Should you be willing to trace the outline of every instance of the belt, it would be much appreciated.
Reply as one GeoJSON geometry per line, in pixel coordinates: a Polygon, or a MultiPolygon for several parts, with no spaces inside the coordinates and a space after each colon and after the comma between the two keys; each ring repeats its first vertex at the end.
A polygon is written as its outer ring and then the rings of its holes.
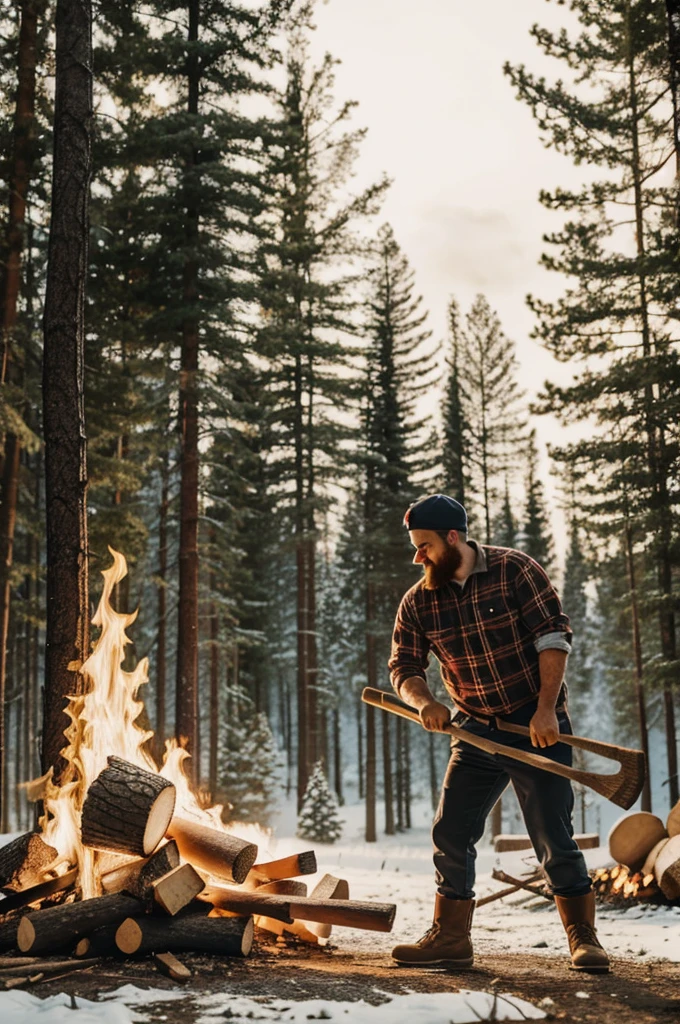
{"type": "MultiPolygon", "coordinates": [[[[485,716],[475,713],[475,714],[461,710],[459,710],[451,717],[451,723],[463,727],[471,720],[490,727],[494,722],[496,718],[505,718],[504,714],[496,714],[489,716],[485,716]]],[[[566,699],[555,706],[555,711],[562,711],[566,709],[566,699]]],[[[534,695],[531,700],[526,702],[511,712],[505,714],[511,714],[537,699],[534,695]]]]}

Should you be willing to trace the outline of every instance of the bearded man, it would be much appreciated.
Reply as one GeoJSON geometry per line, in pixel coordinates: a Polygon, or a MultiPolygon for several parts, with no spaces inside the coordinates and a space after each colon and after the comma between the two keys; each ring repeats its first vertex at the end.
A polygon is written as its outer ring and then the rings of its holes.
{"type": "MultiPolygon", "coordinates": [[[[416,552],[413,563],[423,565],[423,578],[403,596],[397,615],[389,664],[392,684],[400,698],[418,711],[424,728],[440,732],[449,722],[486,738],[525,750],[540,746],[544,755],[563,764],[571,764],[571,747],[558,742],[559,733],[571,733],[564,676],[572,635],[557,593],[541,566],[525,553],[512,549],[482,545],[467,539],[467,516],[463,505],[444,494],[423,497],[407,510],[404,521],[416,552]],[[435,699],[428,686],[425,673],[431,651],[437,657],[444,685],[457,710],[452,719],[451,708],[435,699]],[[531,739],[496,729],[495,718],[529,726],[531,739]]],[[[493,755],[455,740],[432,832],[437,889],[433,925],[418,942],[396,946],[391,956],[400,964],[468,968],[474,962],[470,934],[474,906],[475,846],[483,834],[487,816],[509,783],[513,784],[537,858],[550,887],[568,937],[573,969],[607,972],[609,961],[594,929],[594,895],[582,853],[573,838],[572,815],[574,799],[569,780],[499,755],[493,755]]]]}

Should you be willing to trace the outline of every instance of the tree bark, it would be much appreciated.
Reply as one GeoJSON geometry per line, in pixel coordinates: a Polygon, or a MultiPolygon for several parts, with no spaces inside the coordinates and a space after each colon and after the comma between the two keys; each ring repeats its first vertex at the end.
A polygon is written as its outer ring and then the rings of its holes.
{"type": "MultiPolygon", "coordinates": [[[[199,354],[198,290],[198,260],[196,250],[199,232],[199,219],[193,177],[197,164],[196,148],[192,146],[186,160],[185,197],[186,214],[185,233],[188,254],[183,271],[183,304],[188,310],[182,326],[181,361],[179,400],[181,423],[180,482],[179,590],[175,733],[177,740],[193,755],[188,768],[194,783],[200,778],[198,742],[198,579],[199,567],[198,544],[199,468],[198,436],[199,430],[198,381],[199,354]]],[[[189,0],[189,49],[187,60],[188,112],[190,119],[198,120],[200,69],[197,48],[199,29],[199,0],[189,0]]]]}
{"type": "Polygon", "coordinates": [[[44,772],[54,765],[57,781],[63,777],[64,764],[60,755],[69,721],[63,710],[69,694],[82,691],[81,679],[72,669],[72,663],[82,663],[88,652],[88,582],[86,500],[86,442],[83,401],[85,310],[89,219],[88,210],[91,168],[92,98],[92,25],[90,0],[56,0],[56,62],[52,204],[44,320],[43,400],[46,476],[47,549],[46,642],[42,761],[44,772]]]}
{"type": "Polygon", "coordinates": [[[167,616],[168,520],[169,494],[169,453],[166,448],[162,455],[161,476],[161,497],[159,511],[159,553],[157,603],[158,613],[158,624],[156,658],[156,754],[159,765],[162,760],[166,735],[166,650],[167,616]]]}
{"type": "MultiPolygon", "coordinates": [[[[638,722],[641,747],[644,753],[647,767],[641,798],[641,811],[651,812],[652,807],[649,768],[649,742],[644,687],[642,651],[639,618],[635,569],[633,551],[632,527],[628,522],[625,531],[625,547],[628,570],[631,605],[633,651],[635,668],[635,686],[638,722]]],[[[582,794],[582,800],[585,801],[585,794],[582,794]]],[[[585,824],[581,828],[585,832],[585,824]]]]}
{"type": "Polygon", "coordinates": [[[388,715],[384,715],[382,719],[383,773],[385,812],[385,826],[384,830],[386,835],[395,835],[394,805],[392,754],[391,733],[388,715]]]}
{"type": "Polygon", "coordinates": [[[333,738],[334,772],[334,785],[337,798],[340,806],[344,804],[342,769],[341,734],[341,725],[339,708],[335,707],[332,714],[333,738]]]}
{"type": "MultiPolygon", "coordinates": [[[[35,159],[35,93],[38,23],[44,12],[45,0],[24,0],[20,5],[21,15],[18,52],[17,93],[13,130],[13,143],[9,169],[9,192],[7,230],[2,259],[4,266],[1,295],[2,307],[2,384],[13,381],[18,373],[11,368],[17,361],[12,355],[12,341],[17,319],[18,303],[21,284],[26,205],[35,159]]],[[[16,520],[21,444],[16,434],[10,430],[5,437],[0,508],[0,792],[4,791],[4,774],[6,770],[5,739],[5,724],[6,660],[11,596],[10,583],[16,520]]],[[[0,831],[7,830],[7,807],[4,800],[0,815],[0,831]]]]}
{"type": "MultiPolygon", "coordinates": [[[[366,704],[366,773],[365,777],[366,803],[365,841],[370,842],[377,841],[376,826],[376,730],[374,709],[372,705],[366,704]]],[[[367,686],[376,688],[377,680],[376,647],[373,631],[375,615],[375,597],[373,583],[369,580],[366,585],[366,656],[367,686]]]]}

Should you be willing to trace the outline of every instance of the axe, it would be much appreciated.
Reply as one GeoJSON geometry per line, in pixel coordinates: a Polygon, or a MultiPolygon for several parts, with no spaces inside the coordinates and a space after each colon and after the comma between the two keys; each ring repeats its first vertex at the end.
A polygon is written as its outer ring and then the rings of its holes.
{"type": "MultiPolygon", "coordinates": [[[[492,754],[499,754],[586,785],[622,808],[628,809],[634,804],[642,789],[646,774],[645,756],[643,752],[579,736],[561,734],[559,742],[594,753],[620,763],[620,770],[614,774],[600,774],[563,765],[537,753],[517,749],[474,734],[451,723],[442,730],[459,740],[492,754]]],[[[362,701],[420,723],[420,714],[391,694],[368,686],[362,693],[362,701]]],[[[497,729],[529,737],[529,728],[495,718],[497,729]]]]}

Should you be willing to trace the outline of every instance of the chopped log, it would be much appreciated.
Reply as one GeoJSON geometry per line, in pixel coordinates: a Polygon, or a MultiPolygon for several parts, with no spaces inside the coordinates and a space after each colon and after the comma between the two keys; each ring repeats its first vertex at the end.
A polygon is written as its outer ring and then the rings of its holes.
{"type": "Polygon", "coordinates": [[[232,835],[199,824],[180,817],[173,817],[167,829],[167,834],[176,841],[181,856],[198,868],[207,872],[212,876],[241,884],[246,878],[257,856],[257,845],[243,841],[232,835]]]}
{"type": "Polygon", "coordinates": [[[680,896],[680,835],[676,835],[670,839],[659,853],[654,864],[654,874],[659,887],[668,900],[677,900],[680,896]]]}
{"type": "MultiPolygon", "coordinates": [[[[533,849],[533,847],[530,837],[526,834],[498,834],[494,840],[494,851],[497,853],[508,852],[533,849]]],[[[573,837],[580,849],[590,849],[599,847],[600,843],[600,837],[598,833],[577,833],[573,837]]]]}
{"type": "Polygon", "coordinates": [[[41,973],[37,973],[37,974],[25,977],[21,977],[11,978],[4,982],[3,986],[5,991],[8,991],[22,986],[31,983],[31,984],[36,983],[43,979],[44,975],[41,973]]]}
{"type": "Polygon", "coordinates": [[[22,916],[14,916],[9,919],[0,923],[0,953],[17,948],[17,935],[18,927],[22,916]]]}
{"type": "Polygon", "coordinates": [[[116,933],[116,943],[120,951],[128,955],[153,953],[159,950],[163,952],[194,952],[209,953],[225,956],[248,956],[252,946],[254,928],[252,918],[240,917],[203,917],[196,914],[170,918],[158,918],[150,916],[139,918],[129,917],[121,923],[116,933]]]}
{"type": "Polygon", "coordinates": [[[315,851],[311,850],[275,860],[253,865],[246,881],[267,882],[315,873],[318,871],[315,851]]]}
{"type": "Polygon", "coordinates": [[[282,936],[291,935],[301,941],[317,946],[319,945],[319,936],[309,930],[309,929],[302,921],[298,920],[293,921],[290,925],[272,918],[258,916],[255,919],[255,926],[278,936],[282,936]]]}
{"type": "MultiPolygon", "coordinates": [[[[36,958],[28,972],[26,965],[19,964],[15,967],[3,968],[0,972],[0,979],[21,976],[38,973],[44,974],[55,974],[65,970],[73,969],[74,965],[74,960],[40,960],[36,958]]],[[[78,961],[78,965],[81,969],[92,966],[100,962],[99,958],[78,961]]],[[[23,958],[16,958],[20,960],[23,958]]]]}
{"type": "Polygon", "coordinates": [[[653,875],[655,862],[659,854],[669,840],[668,838],[663,838],[654,846],[647,856],[641,870],[643,876],[653,875]]]}
{"type": "Polygon", "coordinates": [[[0,889],[14,891],[25,889],[43,880],[43,873],[56,859],[58,855],[57,850],[45,843],[40,834],[32,832],[20,836],[0,848],[0,889]]]}
{"type": "MultiPolygon", "coordinates": [[[[346,880],[337,878],[329,874],[325,874],[310,893],[310,897],[316,899],[336,899],[349,900],[349,886],[346,880]]],[[[307,930],[319,938],[328,939],[332,932],[332,925],[327,923],[308,922],[307,930]]]]}
{"type": "Polygon", "coordinates": [[[97,849],[146,856],[153,852],[164,836],[173,814],[176,796],[175,788],[169,780],[130,763],[114,755],[107,757],[108,766],[101,772],[90,786],[82,809],[81,832],[83,844],[97,849]]]}
{"type": "Polygon", "coordinates": [[[321,900],[299,897],[287,897],[250,891],[246,892],[210,886],[202,896],[216,907],[239,914],[255,914],[288,922],[292,919],[297,919],[377,931],[391,932],[397,905],[343,900],[321,900]]]}
{"type": "Polygon", "coordinates": [[[159,847],[150,857],[137,859],[102,876],[102,887],[105,893],[124,891],[140,899],[152,898],[152,884],[179,866],[180,862],[179,850],[175,841],[171,840],[159,847]]]}
{"type": "Polygon", "coordinates": [[[192,972],[174,956],[170,953],[154,954],[153,961],[158,970],[164,975],[169,977],[174,980],[184,982],[189,980],[192,976],[192,972]]]}
{"type": "Polygon", "coordinates": [[[263,884],[257,888],[256,892],[261,893],[268,893],[285,896],[307,896],[308,888],[307,884],[293,879],[282,879],[263,884]]]}
{"type": "Polygon", "coordinates": [[[613,826],[608,836],[609,850],[612,858],[620,864],[624,865],[632,872],[638,871],[643,865],[648,854],[659,841],[667,836],[665,825],[658,817],[648,812],[636,812],[622,817],[613,826]]]}
{"type": "Polygon", "coordinates": [[[119,921],[115,925],[104,925],[88,935],[81,938],[76,944],[73,955],[77,958],[94,957],[98,958],[116,956],[120,954],[115,942],[115,935],[119,921]]]}
{"type": "Polygon", "coordinates": [[[6,957],[0,956],[0,968],[18,966],[20,965],[29,966],[40,961],[38,957],[24,957],[16,956],[6,957]]]}
{"type": "Polygon", "coordinates": [[[177,867],[159,879],[151,883],[155,902],[168,914],[172,916],[190,903],[205,887],[205,882],[190,863],[186,863],[177,867]]]}
{"type": "Polygon", "coordinates": [[[122,894],[111,894],[66,905],[29,913],[21,919],[17,933],[17,944],[22,952],[42,952],[58,950],[68,946],[88,934],[105,925],[114,923],[139,912],[143,905],[133,897],[122,894]]]}
{"type": "Polygon", "coordinates": [[[666,827],[669,837],[673,837],[680,834],[680,801],[678,801],[670,812],[668,817],[666,827]]]}
{"type": "Polygon", "coordinates": [[[0,901],[0,917],[14,910],[38,901],[42,901],[47,897],[71,888],[76,884],[78,877],[78,869],[73,869],[64,874],[11,894],[0,901]]]}

